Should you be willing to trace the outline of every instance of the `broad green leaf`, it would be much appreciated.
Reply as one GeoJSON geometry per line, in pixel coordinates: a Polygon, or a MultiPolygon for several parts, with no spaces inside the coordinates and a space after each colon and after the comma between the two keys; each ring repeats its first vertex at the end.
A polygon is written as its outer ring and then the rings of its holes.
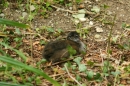
{"type": "Polygon", "coordinates": [[[21,28],[28,28],[29,26],[22,23],[20,23],[12,21],[5,19],[0,18],[0,24],[4,24],[14,26],[21,28]]]}
{"type": "Polygon", "coordinates": [[[87,71],[87,79],[91,80],[92,78],[93,80],[94,72],[93,71],[87,71]]]}
{"type": "Polygon", "coordinates": [[[54,30],[53,28],[47,28],[48,33],[49,32],[52,32],[53,34],[54,30]]]}
{"type": "Polygon", "coordinates": [[[94,77],[95,80],[100,81],[102,80],[101,74],[100,73],[96,73],[96,75],[94,77]]]}
{"type": "Polygon", "coordinates": [[[89,60],[87,63],[88,65],[93,66],[94,66],[94,62],[93,62],[89,60]]]}
{"type": "Polygon", "coordinates": [[[126,28],[126,23],[122,23],[122,28],[126,28]]]}
{"type": "Polygon", "coordinates": [[[77,63],[79,66],[80,64],[80,62],[82,58],[80,57],[78,57],[73,60],[73,61],[77,63]]]}
{"type": "Polygon", "coordinates": [[[20,29],[18,27],[17,29],[16,27],[15,32],[20,35],[21,33],[20,29]]]}
{"type": "Polygon", "coordinates": [[[130,65],[129,65],[124,68],[125,71],[130,73],[130,65]]]}
{"type": "Polygon", "coordinates": [[[85,64],[81,64],[77,65],[79,66],[79,71],[83,72],[87,70],[87,66],[86,68],[85,64]]]}
{"type": "Polygon", "coordinates": [[[76,77],[77,80],[80,81],[83,79],[77,74],[76,77]]]}
{"type": "Polygon", "coordinates": [[[111,75],[112,73],[115,77],[116,76],[120,74],[120,71],[118,70],[114,71],[116,72],[111,72],[111,75]]]}
{"type": "Polygon", "coordinates": [[[57,28],[58,33],[64,32],[63,31],[63,30],[59,28],[58,30],[57,28]]]}
{"type": "Polygon", "coordinates": [[[130,45],[124,44],[123,47],[124,49],[129,50],[130,50],[130,45]]]}
{"type": "Polygon", "coordinates": [[[69,55],[73,55],[76,54],[76,50],[71,47],[72,46],[67,46],[68,52],[71,54],[69,55]]]}
{"type": "Polygon", "coordinates": [[[43,76],[43,78],[47,79],[49,81],[55,86],[60,86],[60,84],[48,76],[47,74],[40,70],[27,65],[23,63],[13,59],[14,58],[12,58],[5,56],[0,56],[0,60],[4,62],[8,63],[15,66],[23,68],[26,70],[32,71],[33,72],[39,75],[43,76]]]}
{"type": "Polygon", "coordinates": [[[111,7],[105,4],[103,5],[104,9],[110,8],[108,7],[111,7]]]}
{"type": "Polygon", "coordinates": [[[109,61],[104,61],[103,72],[103,73],[107,73],[109,68],[109,61]]]}
{"type": "Polygon", "coordinates": [[[40,40],[40,44],[42,45],[47,43],[43,40],[40,40]]]}

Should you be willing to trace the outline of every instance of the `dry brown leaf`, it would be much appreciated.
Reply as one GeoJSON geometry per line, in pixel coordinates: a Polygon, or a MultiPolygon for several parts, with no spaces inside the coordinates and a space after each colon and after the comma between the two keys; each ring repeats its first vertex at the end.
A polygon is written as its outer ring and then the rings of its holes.
{"type": "Polygon", "coordinates": [[[33,46],[40,43],[41,42],[37,41],[33,43],[33,46]]]}

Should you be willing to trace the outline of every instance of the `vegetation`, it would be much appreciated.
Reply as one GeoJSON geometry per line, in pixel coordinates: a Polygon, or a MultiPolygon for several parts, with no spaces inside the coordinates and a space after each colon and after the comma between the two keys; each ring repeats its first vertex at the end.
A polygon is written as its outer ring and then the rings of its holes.
{"type": "MultiPolygon", "coordinates": [[[[15,1],[7,0],[2,0],[0,3],[1,8],[0,11],[0,27],[0,72],[1,70],[0,77],[0,86],[51,86],[52,84],[55,86],[86,86],[99,85],[104,86],[102,85],[115,86],[124,86],[129,84],[130,65],[129,61],[130,53],[130,26],[127,22],[123,22],[121,26],[121,35],[115,35],[116,30],[115,29],[116,21],[119,15],[107,15],[107,10],[111,7],[105,4],[100,4],[100,7],[93,4],[94,6],[90,8],[88,6],[89,10],[86,14],[84,3],[85,4],[84,0],[42,0],[34,1],[36,0],[13,0],[15,1]],[[59,12],[59,11],[63,13],[58,16],[63,19],[62,14],[69,13],[67,16],[73,18],[73,24],[70,24],[75,26],[75,30],[80,33],[80,35],[84,41],[87,46],[87,53],[83,56],[70,56],[70,59],[64,61],[64,62],[53,64],[47,62],[43,59],[41,54],[45,44],[50,40],[59,39],[63,39],[65,35],[68,31],[63,28],[57,28],[53,26],[53,25],[59,23],[60,27],[61,22],[56,21],[54,24],[52,21],[55,20],[49,16],[55,12],[59,12]],[[17,15],[13,11],[15,17],[11,18],[5,14],[9,12],[4,12],[4,10],[9,8],[18,11],[17,15]],[[35,27],[36,20],[40,22],[40,19],[48,19],[47,24],[51,22],[52,26],[46,25],[42,25],[42,23],[38,26],[35,27]],[[101,37],[98,33],[103,33],[102,27],[107,28],[106,33],[105,31],[106,40],[102,41],[103,38],[99,38],[101,37]],[[85,25],[87,21],[85,15],[90,15],[89,25],[85,25]],[[103,25],[100,28],[95,25],[97,24],[103,25]],[[96,31],[93,35],[93,28],[96,28],[96,31]],[[19,13],[21,16],[16,17],[19,13]],[[96,33],[95,37],[91,37],[95,34],[96,33]],[[93,22],[97,23],[94,25],[93,22]],[[91,22],[91,18],[93,19],[91,22]]],[[[69,50],[72,55],[76,52],[70,48],[69,50]]],[[[68,21],[63,21],[66,22],[68,21]]]]}

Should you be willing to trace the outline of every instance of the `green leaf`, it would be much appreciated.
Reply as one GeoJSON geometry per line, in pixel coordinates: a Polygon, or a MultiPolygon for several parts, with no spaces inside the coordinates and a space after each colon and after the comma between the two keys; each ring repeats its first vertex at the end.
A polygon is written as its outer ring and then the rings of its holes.
{"type": "Polygon", "coordinates": [[[83,80],[82,79],[77,73],[76,75],[76,79],[79,81],[83,80]]]}
{"type": "Polygon", "coordinates": [[[69,68],[72,66],[71,62],[68,62],[63,65],[66,66],[69,68]]]}
{"type": "Polygon", "coordinates": [[[126,28],[130,29],[130,25],[127,25],[126,28]]]}
{"type": "Polygon", "coordinates": [[[61,29],[57,29],[58,33],[60,33],[64,31],[61,29]]]}
{"type": "Polygon", "coordinates": [[[4,24],[14,26],[21,28],[28,28],[29,26],[22,23],[20,23],[8,20],[0,18],[0,24],[4,24]]]}
{"type": "Polygon", "coordinates": [[[45,60],[44,58],[38,62],[37,63],[36,65],[39,66],[41,64],[46,62],[46,58],[45,60]]]}
{"type": "Polygon", "coordinates": [[[105,4],[103,5],[104,9],[110,8],[108,7],[111,7],[105,4]]]}
{"type": "Polygon", "coordinates": [[[115,77],[116,76],[120,74],[120,71],[118,70],[114,71],[116,72],[111,72],[111,75],[112,73],[115,77]]]}
{"type": "Polygon", "coordinates": [[[72,46],[67,46],[68,52],[71,54],[69,55],[73,55],[76,54],[76,50],[71,47],[72,46]]]}
{"type": "MultiPolygon", "coordinates": [[[[8,71],[11,71],[12,69],[12,67],[6,67],[2,66],[1,68],[0,66],[0,71],[6,71],[4,70],[8,71]]],[[[1,86],[1,85],[0,84],[0,86],[1,86]]]]}
{"type": "Polygon", "coordinates": [[[107,73],[109,68],[109,61],[104,61],[103,72],[103,73],[107,73]]]}
{"type": "Polygon", "coordinates": [[[80,61],[83,59],[80,57],[78,57],[73,60],[73,61],[77,63],[79,65],[80,65],[80,61]]]}
{"type": "Polygon", "coordinates": [[[118,35],[113,37],[112,36],[112,40],[115,44],[117,41],[119,36],[118,35]]]}
{"type": "MultiPolygon", "coordinates": [[[[0,86],[26,86],[28,85],[23,85],[11,83],[4,82],[0,82],[0,86]]],[[[30,85],[29,84],[29,86],[30,86],[30,85]]]]}
{"type": "Polygon", "coordinates": [[[4,62],[8,63],[15,66],[23,68],[26,70],[32,71],[32,72],[37,74],[43,76],[43,78],[47,79],[49,81],[55,86],[60,86],[60,84],[48,76],[47,74],[40,70],[27,65],[23,63],[13,59],[14,58],[12,58],[5,56],[0,56],[0,60],[4,62]]]}
{"type": "Polygon", "coordinates": [[[54,30],[53,28],[47,28],[48,33],[49,32],[52,32],[53,34],[54,30]]]}
{"type": "Polygon", "coordinates": [[[21,32],[18,27],[17,29],[16,27],[15,32],[20,35],[21,33],[21,32]]]}
{"type": "Polygon", "coordinates": [[[21,42],[22,40],[22,38],[20,37],[18,37],[13,39],[17,42],[21,42]]]}
{"type": "Polygon", "coordinates": [[[42,45],[47,43],[43,40],[40,40],[40,44],[42,45]]]}
{"type": "Polygon", "coordinates": [[[130,46],[126,44],[124,44],[123,47],[124,49],[129,50],[130,50],[130,46]]]}
{"type": "Polygon", "coordinates": [[[130,65],[129,65],[124,68],[125,71],[130,73],[130,65]]]}
{"type": "Polygon", "coordinates": [[[80,64],[79,67],[79,71],[83,72],[87,70],[87,66],[86,68],[85,64],[80,64]]]}
{"type": "Polygon", "coordinates": [[[124,47],[120,44],[118,44],[118,48],[120,49],[124,49],[124,47]]]}
{"type": "Polygon", "coordinates": [[[94,62],[90,61],[88,61],[87,64],[91,66],[94,66],[94,62]]]}
{"type": "Polygon", "coordinates": [[[87,71],[87,79],[89,80],[93,79],[94,74],[93,71],[87,71]]]}
{"type": "Polygon", "coordinates": [[[126,23],[123,23],[122,26],[122,28],[126,28],[126,23]]]}
{"type": "Polygon", "coordinates": [[[101,81],[102,79],[101,74],[100,73],[96,73],[96,75],[94,77],[95,80],[101,81]]]}

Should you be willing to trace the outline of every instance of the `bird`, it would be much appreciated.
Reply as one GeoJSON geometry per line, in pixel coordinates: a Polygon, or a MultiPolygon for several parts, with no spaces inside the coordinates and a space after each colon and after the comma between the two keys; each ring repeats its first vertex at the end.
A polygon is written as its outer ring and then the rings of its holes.
{"type": "Polygon", "coordinates": [[[81,54],[83,53],[86,53],[86,46],[80,39],[79,33],[78,33],[75,31],[70,31],[65,40],[57,40],[48,42],[45,46],[42,53],[43,58],[44,58],[48,61],[49,61],[53,63],[58,62],[64,59],[67,59],[70,55],[70,53],[68,49],[68,46],[72,47],[76,52],[75,56],[76,55],[81,54]]]}

